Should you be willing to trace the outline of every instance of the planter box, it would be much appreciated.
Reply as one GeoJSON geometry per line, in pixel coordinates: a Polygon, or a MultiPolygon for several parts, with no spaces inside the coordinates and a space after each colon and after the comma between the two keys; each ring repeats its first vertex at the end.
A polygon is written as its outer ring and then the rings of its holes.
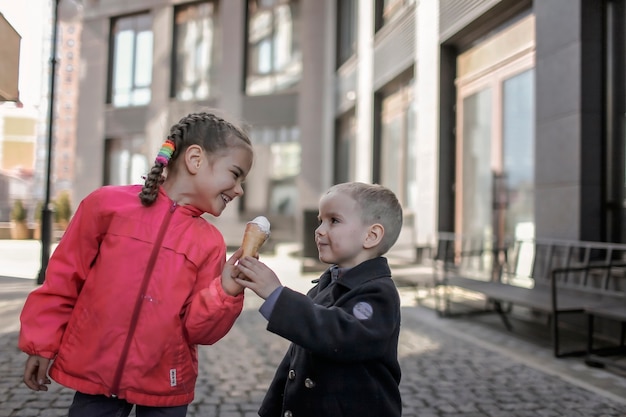
{"type": "Polygon", "coordinates": [[[11,222],[11,239],[23,240],[31,238],[29,228],[27,222],[11,222]]]}

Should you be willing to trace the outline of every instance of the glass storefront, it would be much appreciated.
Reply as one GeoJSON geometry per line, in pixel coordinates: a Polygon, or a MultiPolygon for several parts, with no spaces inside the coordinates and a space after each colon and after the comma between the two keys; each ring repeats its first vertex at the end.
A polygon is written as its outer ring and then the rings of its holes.
{"type": "Polygon", "coordinates": [[[462,186],[459,192],[461,205],[460,209],[462,218],[462,234],[470,236],[493,235],[491,206],[492,196],[492,178],[493,172],[491,164],[491,127],[492,99],[491,88],[487,88],[463,98],[463,122],[462,127],[463,131],[462,158],[462,186]]]}
{"type": "Polygon", "coordinates": [[[513,23],[499,32],[481,41],[457,57],[457,158],[455,229],[463,235],[488,239],[534,238],[534,147],[535,143],[534,44],[534,17],[530,15],[513,23]]]}
{"type": "Polygon", "coordinates": [[[534,141],[535,137],[534,130],[535,123],[534,70],[530,69],[503,81],[502,115],[503,121],[502,135],[503,147],[503,183],[505,195],[500,203],[504,206],[504,229],[508,235],[512,234],[517,237],[533,237],[534,185],[534,141]]]}

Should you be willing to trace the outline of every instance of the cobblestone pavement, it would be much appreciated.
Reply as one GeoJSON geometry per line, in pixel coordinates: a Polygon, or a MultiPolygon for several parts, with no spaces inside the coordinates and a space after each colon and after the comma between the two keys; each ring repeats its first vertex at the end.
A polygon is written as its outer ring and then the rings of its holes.
{"type": "MultiPolygon", "coordinates": [[[[626,377],[603,370],[585,367],[581,358],[554,359],[548,347],[527,342],[489,324],[467,319],[439,319],[430,308],[415,306],[413,290],[401,289],[403,300],[403,321],[399,351],[403,375],[401,387],[405,417],[477,417],[481,416],[542,417],[578,417],[626,417],[626,377]]],[[[196,390],[196,398],[189,408],[188,417],[253,417],[288,343],[265,330],[266,323],[257,310],[261,300],[251,293],[246,298],[245,309],[229,334],[215,345],[200,348],[201,369],[196,390]]],[[[73,392],[54,383],[48,392],[31,392],[20,382],[25,356],[16,349],[18,325],[17,318],[26,293],[34,286],[32,280],[0,278],[0,373],[0,417],[54,417],[66,415],[73,392]]],[[[286,285],[301,291],[307,290],[316,274],[300,275],[298,260],[279,254],[261,259],[276,269],[286,285]]],[[[0,275],[2,275],[2,256],[0,252],[0,275]]]]}

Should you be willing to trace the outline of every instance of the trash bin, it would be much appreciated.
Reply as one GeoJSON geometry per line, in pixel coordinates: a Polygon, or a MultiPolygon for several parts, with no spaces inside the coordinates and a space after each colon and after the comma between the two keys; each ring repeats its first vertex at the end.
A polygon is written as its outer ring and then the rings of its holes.
{"type": "Polygon", "coordinates": [[[303,214],[303,234],[302,232],[303,240],[303,249],[302,256],[306,258],[318,258],[318,252],[317,247],[315,241],[315,230],[318,226],[318,222],[317,218],[318,214],[318,210],[309,209],[305,209],[303,214]]]}

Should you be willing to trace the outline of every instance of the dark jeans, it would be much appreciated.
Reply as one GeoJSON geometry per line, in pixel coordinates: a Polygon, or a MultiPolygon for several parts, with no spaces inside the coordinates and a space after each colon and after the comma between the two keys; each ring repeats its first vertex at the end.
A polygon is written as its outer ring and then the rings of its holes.
{"type": "MultiPolygon", "coordinates": [[[[68,417],[128,417],[134,405],[122,399],[104,396],[105,395],[90,395],[76,392],[72,405],[70,407],[68,417]]],[[[187,412],[188,405],[173,407],[152,407],[136,405],[135,413],[137,417],[185,417],[187,412]]]]}

